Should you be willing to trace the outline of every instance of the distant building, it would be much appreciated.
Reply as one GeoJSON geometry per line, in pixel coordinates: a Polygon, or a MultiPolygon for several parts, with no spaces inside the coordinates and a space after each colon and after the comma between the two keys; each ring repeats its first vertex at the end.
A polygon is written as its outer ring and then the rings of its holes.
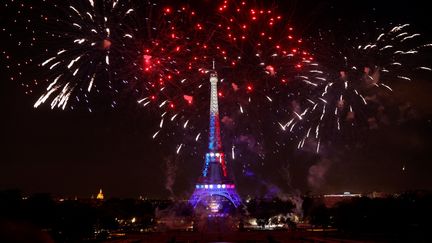
{"type": "Polygon", "coordinates": [[[345,192],[342,194],[329,194],[323,195],[323,201],[326,207],[329,208],[334,207],[337,203],[345,201],[349,201],[353,199],[353,198],[360,197],[363,195],[361,194],[354,194],[349,192],[345,192]]]}
{"type": "Polygon", "coordinates": [[[383,192],[380,192],[374,191],[370,193],[367,196],[370,198],[386,198],[390,196],[391,194],[383,192]]]}
{"type": "Polygon", "coordinates": [[[101,200],[103,200],[104,199],[104,195],[102,191],[102,189],[100,189],[100,190],[96,198],[96,199],[101,200]]]}

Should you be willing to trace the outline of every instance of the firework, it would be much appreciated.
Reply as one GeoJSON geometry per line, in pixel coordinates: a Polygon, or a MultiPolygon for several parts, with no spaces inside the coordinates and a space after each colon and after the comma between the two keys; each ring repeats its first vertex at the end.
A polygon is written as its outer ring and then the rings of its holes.
{"type": "Polygon", "coordinates": [[[293,103],[307,101],[324,77],[312,54],[303,45],[303,39],[295,34],[295,28],[275,5],[242,1],[218,1],[206,6],[177,3],[165,3],[118,0],[108,1],[71,1],[63,2],[52,0],[33,4],[11,2],[10,7],[18,14],[12,26],[23,29],[23,35],[10,37],[19,39],[18,46],[28,51],[20,58],[28,61],[28,65],[13,68],[20,71],[13,78],[20,81],[28,93],[38,93],[38,98],[33,107],[40,107],[47,102],[53,108],[72,109],[84,106],[91,111],[99,104],[108,104],[113,107],[121,103],[135,99],[140,108],[158,118],[151,138],[160,142],[169,141],[175,153],[191,153],[195,155],[207,136],[209,93],[209,72],[214,66],[220,77],[219,89],[220,115],[224,130],[224,143],[227,148],[232,147],[232,159],[242,159],[252,153],[252,158],[245,162],[244,172],[252,161],[262,160],[264,156],[263,131],[275,126],[278,116],[290,112],[293,103]],[[38,77],[29,83],[29,77],[38,77]]]}
{"type": "MultiPolygon", "coordinates": [[[[84,103],[90,110],[91,96],[96,93],[101,93],[105,95],[118,93],[121,86],[116,83],[120,79],[116,70],[127,64],[127,47],[134,36],[134,30],[129,23],[133,23],[135,10],[123,1],[118,0],[108,1],[52,1],[29,2],[11,2],[9,7],[17,13],[10,26],[11,30],[10,36],[18,45],[12,48],[20,50],[14,58],[24,60],[25,65],[17,65],[18,73],[10,77],[21,82],[27,93],[43,92],[34,104],[35,109],[46,102],[50,103],[51,108],[60,108],[73,107],[75,103],[84,103]],[[32,82],[27,81],[33,76],[32,82]]],[[[116,101],[110,98],[111,106],[115,105],[116,101]]]]}
{"type": "Polygon", "coordinates": [[[298,139],[298,148],[303,148],[307,142],[315,146],[315,151],[319,152],[321,141],[331,141],[340,140],[346,143],[369,130],[377,128],[379,124],[388,123],[392,114],[392,109],[385,109],[394,105],[395,101],[392,95],[394,91],[393,86],[405,82],[410,82],[414,80],[413,76],[419,72],[431,71],[430,67],[419,65],[420,55],[431,44],[422,44],[419,33],[412,33],[408,24],[402,24],[363,33],[362,36],[345,36],[341,39],[330,38],[332,31],[321,31],[314,52],[319,56],[326,69],[325,76],[317,87],[318,95],[307,103],[301,104],[298,110],[293,112],[288,122],[280,122],[280,127],[293,133],[298,139]],[[375,37],[370,32],[377,33],[375,37]]]}
{"type": "MultiPolygon", "coordinates": [[[[220,1],[210,4],[205,12],[203,7],[184,4],[160,4],[155,2],[125,1],[71,1],[66,3],[53,0],[32,5],[23,3],[10,3],[18,14],[14,22],[25,30],[23,36],[11,36],[23,40],[18,42],[19,47],[29,51],[29,56],[36,54],[37,58],[25,58],[29,63],[18,70],[26,69],[27,73],[19,71],[17,79],[21,81],[27,92],[43,91],[33,106],[38,107],[47,102],[53,108],[73,108],[82,103],[91,110],[92,104],[100,102],[93,97],[98,94],[113,107],[119,102],[132,99],[117,99],[126,96],[136,98],[138,105],[158,115],[157,128],[151,136],[155,139],[174,141],[176,153],[195,147],[190,145],[206,137],[208,113],[208,73],[215,65],[221,79],[219,86],[219,97],[221,105],[221,119],[227,130],[237,130],[225,133],[227,147],[237,147],[232,150],[233,158],[241,157],[244,150],[250,150],[262,157],[262,138],[268,122],[275,126],[277,118],[287,113],[293,114],[292,119],[278,124],[284,130],[306,129],[299,123],[310,122],[305,117],[319,109],[325,114],[330,111],[322,103],[329,102],[329,106],[336,106],[325,94],[337,95],[332,90],[340,86],[331,82],[331,76],[325,74],[313,55],[303,45],[304,40],[295,34],[295,29],[275,5],[242,1],[220,1]],[[330,91],[319,97],[315,94],[323,88],[330,91]],[[34,74],[39,78],[32,82],[28,82],[28,76],[34,74]],[[251,142],[257,146],[242,146],[238,144],[251,142]]],[[[307,130],[307,138],[314,132],[317,138],[321,128],[317,126],[312,130],[311,126],[307,130]]],[[[345,105],[337,115],[342,116],[346,110],[345,105]]],[[[363,90],[355,89],[361,98],[363,90]]],[[[343,103],[344,96],[340,96],[338,103],[343,103]]],[[[380,87],[390,87],[380,83],[380,87]]]]}
{"type": "Polygon", "coordinates": [[[263,158],[263,131],[267,125],[262,122],[271,118],[271,124],[275,123],[276,113],[288,112],[290,102],[298,98],[305,99],[309,96],[310,87],[315,87],[319,84],[314,77],[321,77],[322,73],[312,54],[302,47],[304,41],[295,35],[294,27],[278,12],[276,6],[260,6],[244,2],[228,1],[220,1],[201,17],[190,5],[153,5],[156,12],[151,16],[159,16],[148,23],[152,34],[151,41],[147,41],[140,58],[143,74],[137,84],[141,97],[137,98],[140,105],[160,114],[159,126],[152,135],[152,139],[176,141],[176,151],[190,151],[195,155],[197,143],[204,144],[200,140],[207,131],[209,94],[209,72],[215,65],[221,79],[218,85],[221,108],[220,114],[222,123],[225,128],[224,138],[226,146],[232,147],[236,146],[236,151],[232,150],[232,158],[242,157],[242,150],[257,154],[259,158],[263,158]]]}

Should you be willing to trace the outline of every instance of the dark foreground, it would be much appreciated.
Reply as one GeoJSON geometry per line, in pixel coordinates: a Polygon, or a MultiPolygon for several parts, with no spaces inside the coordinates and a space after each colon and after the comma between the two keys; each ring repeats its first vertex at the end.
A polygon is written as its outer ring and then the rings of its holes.
{"type": "Polygon", "coordinates": [[[96,199],[65,199],[53,198],[48,194],[36,194],[29,196],[24,196],[17,190],[0,191],[0,242],[46,243],[63,242],[67,243],[84,242],[191,242],[340,242],[432,242],[431,232],[432,226],[432,193],[425,191],[409,192],[381,197],[355,197],[329,204],[325,197],[303,197],[302,209],[303,213],[302,220],[296,223],[287,216],[292,213],[294,207],[291,202],[278,199],[251,199],[245,206],[249,215],[243,219],[231,217],[200,222],[187,202],[163,200],[117,199],[100,200],[96,199]],[[271,225],[279,225],[280,229],[276,231],[262,230],[257,229],[269,229],[271,225]]]}
{"type": "Polygon", "coordinates": [[[208,233],[198,232],[175,232],[153,233],[135,235],[131,235],[126,238],[109,240],[105,242],[114,243],[151,243],[155,242],[160,243],[164,242],[171,243],[204,243],[211,242],[228,243],[232,242],[245,243],[281,243],[304,242],[327,243],[353,243],[368,242],[372,243],[381,242],[429,242],[425,239],[422,239],[416,236],[412,237],[400,237],[384,235],[351,235],[334,232],[323,231],[319,232],[313,231],[298,232],[282,231],[251,231],[247,232],[208,233]]]}

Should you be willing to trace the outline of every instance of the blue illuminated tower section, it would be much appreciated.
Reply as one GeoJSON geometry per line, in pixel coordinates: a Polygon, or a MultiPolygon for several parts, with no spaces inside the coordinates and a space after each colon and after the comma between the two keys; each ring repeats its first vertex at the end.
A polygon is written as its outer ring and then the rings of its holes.
{"type": "Polygon", "coordinates": [[[210,75],[210,83],[211,87],[210,92],[210,105],[209,140],[208,151],[205,157],[205,162],[202,174],[199,179],[194,192],[189,202],[195,207],[199,204],[206,206],[212,213],[216,213],[219,211],[218,207],[223,204],[220,199],[229,201],[235,208],[241,205],[241,200],[236,191],[233,181],[227,171],[225,160],[225,156],[222,150],[219,115],[218,108],[218,94],[217,87],[218,77],[216,72],[212,71],[210,75]]]}

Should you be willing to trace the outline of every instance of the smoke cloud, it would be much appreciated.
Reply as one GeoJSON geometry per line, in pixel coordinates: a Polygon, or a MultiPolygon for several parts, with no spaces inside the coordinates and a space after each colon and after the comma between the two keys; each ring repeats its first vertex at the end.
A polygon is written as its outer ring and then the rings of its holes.
{"type": "Polygon", "coordinates": [[[307,177],[308,184],[312,189],[317,190],[321,188],[326,181],[326,175],[333,163],[332,160],[326,158],[322,158],[317,164],[311,166],[308,171],[308,179],[307,177]]]}
{"type": "Polygon", "coordinates": [[[224,116],[221,120],[221,121],[225,126],[229,128],[233,128],[234,124],[234,120],[228,116],[224,116]]]}
{"type": "Polygon", "coordinates": [[[165,187],[170,193],[170,199],[174,200],[173,186],[175,182],[176,178],[177,170],[178,169],[177,164],[175,160],[167,159],[166,157],[165,162],[166,170],[166,176],[165,187]]]}

